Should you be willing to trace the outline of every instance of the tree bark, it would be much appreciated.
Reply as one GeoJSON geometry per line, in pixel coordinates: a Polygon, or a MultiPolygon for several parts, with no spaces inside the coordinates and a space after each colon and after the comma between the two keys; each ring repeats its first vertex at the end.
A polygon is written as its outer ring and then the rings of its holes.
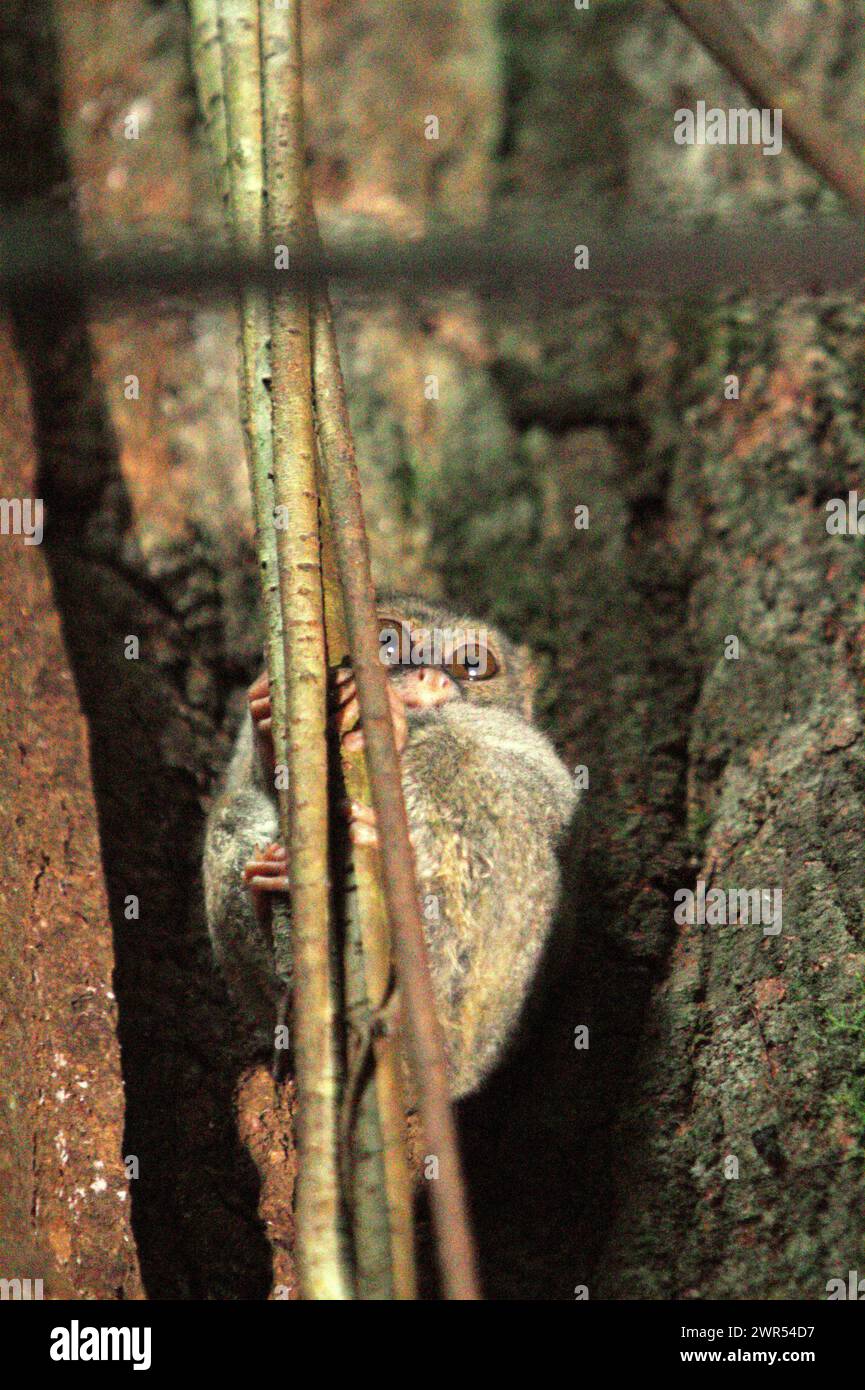
{"type": "MultiPolygon", "coordinates": [[[[5,529],[0,541],[0,636],[2,696],[0,703],[0,981],[0,1072],[3,1076],[0,1139],[0,1278],[43,1281],[46,1297],[137,1298],[142,1294],[130,1224],[130,1169],[124,1169],[124,1096],[120,1071],[111,927],[101,866],[97,815],[91,788],[88,738],[54,605],[44,549],[5,529]]],[[[6,318],[0,328],[0,497],[33,502],[39,493],[25,376],[6,318]]]]}

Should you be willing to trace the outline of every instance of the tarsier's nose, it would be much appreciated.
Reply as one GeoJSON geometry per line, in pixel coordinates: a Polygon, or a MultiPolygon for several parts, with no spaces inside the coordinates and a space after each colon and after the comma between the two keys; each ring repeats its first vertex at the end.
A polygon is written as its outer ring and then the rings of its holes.
{"type": "Polygon", "coordinates": [[[431,707],[459,697],[459,692],[454,682],[446,672],[436,667],[420,666],[400,675],[400,691],[407,705],[411,707],[431,707]]]}

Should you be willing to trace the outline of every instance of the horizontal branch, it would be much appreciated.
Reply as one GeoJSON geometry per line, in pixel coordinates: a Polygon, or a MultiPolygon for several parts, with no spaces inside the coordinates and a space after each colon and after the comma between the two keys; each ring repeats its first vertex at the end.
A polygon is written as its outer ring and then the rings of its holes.
{"type": "Polygon", "coordinates": [[[406,243],[383,237],[359,245],[331,243],[320,257],[308,251],[292,256],[290,270],[276,269],[271,251],[255,258],[223,241],[205,240],[165,249],[164,237],[141,229],[124,242],[104,228],[86,251],[70,236],[68,224],[10,217],[0,222],[0,295],[45,304],[53,312],[57,297],[72,295],[126,302],[153,295],[233,292],[247,284],[297,288],[307,281],[336,281],[382,291],[408,289],[415,293],[469,287],[486,299],[526,296],[541,302],[572,303],[602,296],[646,299],[730,293],[810,295],[858,287],[865,270],[865,250],[860,229],[853,220],[813,219],[804,224],[743,222],[701,230],[680,224],[549,223],[537,229],[509,234],[491,230],[434,235],[406,243]],[[589,268],[574,270],[574,246],[589,246],[589,268]]]}

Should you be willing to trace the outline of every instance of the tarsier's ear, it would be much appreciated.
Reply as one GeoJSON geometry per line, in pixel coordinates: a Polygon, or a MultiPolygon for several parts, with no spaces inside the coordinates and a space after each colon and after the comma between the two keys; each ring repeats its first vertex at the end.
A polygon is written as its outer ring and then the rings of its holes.
{"type": "Polygon", "coordinates": [[[534,697],[536,692],[539,676],[538,669],[530,650],[527,646],[522,646],[517,649],[523,668],[520,681],[521,703],[523,715],[529,721],[533,720],[534,708],[534,697]]]}

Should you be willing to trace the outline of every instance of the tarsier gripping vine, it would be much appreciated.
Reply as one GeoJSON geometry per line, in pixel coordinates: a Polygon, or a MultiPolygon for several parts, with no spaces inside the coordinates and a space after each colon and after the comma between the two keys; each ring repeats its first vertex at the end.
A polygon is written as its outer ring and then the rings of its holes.
{"type": "MultiPolygon", "coordinates": [[[[532,723],[533,672],[528,654],[490,627],[414,598],[394,597],[379,603],[383,660],[388,664],[390,700],[420,891],[425,905],[425,936],[454,1097],[476,1090],[493,1068],[514,1031],[553,919],[561,883],[555,850],[577,801],[573,781],[545,736],[532,723]]],[[[290,891],[290,867],[279,842],[267,673],[262,674],[249,690],[249,711],[240,730],[222,791],[211,812],[206,833],[204,872],[208,924],[215,952],[238,1007],[271,1040],[281,986],[275,973],[269,909],[273,891],[290,891]]],[[[348,668],[335,672],[331,726],[348,747],[363,746],[354,678],[348,668]]],[[[372,809],[354,804],[347,808],[350,838],[356,843],[375,843],[377,833],[372,809]]]]}

